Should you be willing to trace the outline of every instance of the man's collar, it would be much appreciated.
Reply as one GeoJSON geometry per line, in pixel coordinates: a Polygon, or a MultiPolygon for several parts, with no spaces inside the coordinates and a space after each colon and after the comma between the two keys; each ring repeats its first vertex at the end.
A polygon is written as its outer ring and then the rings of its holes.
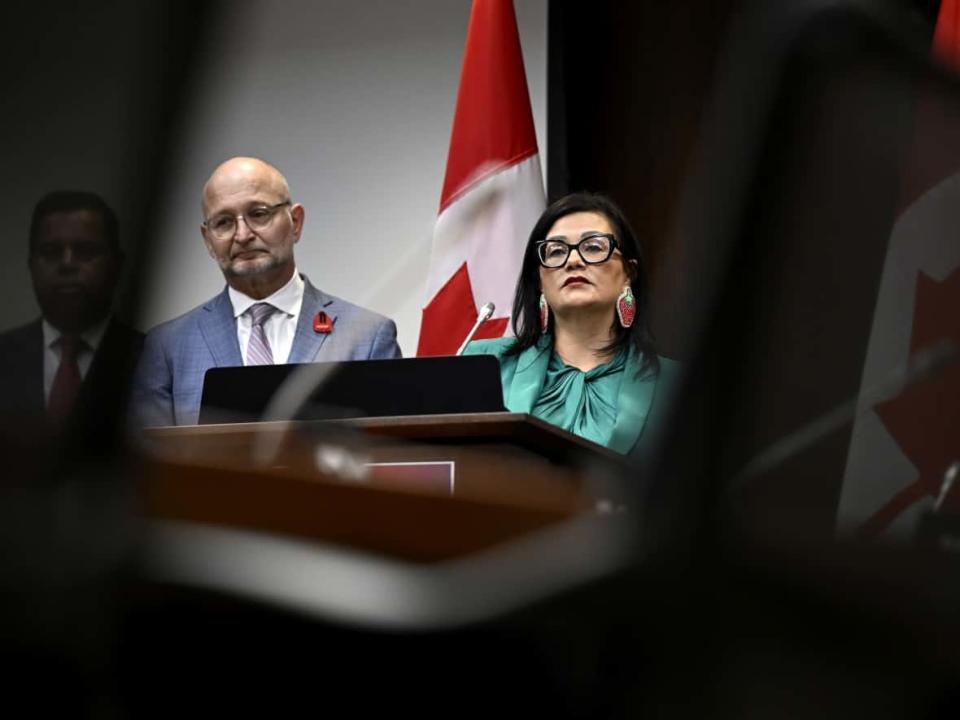
{"type": "MultiPolygon", "coordinates": [[[[109,315],[103,320],[80,333],[80,337],[92,351],[96,351],[104,336],[110,321],[109,315]]],[[[49,348],[64,334],[48,322],[46,318],[42,318],[42,328],[44,347],[49,348]]]]}
{"type": "Polygon", "coordinates": [[[261,302],[266,302],[291,316],[298,314],[303,298],[305,284],[303,279],[295,269],[291,278],[284,286],[266,298],[258,299],[252,298],[228,285],[228,296],[232,306],[235,319],[244,313],[254,304],[261,302]]]}

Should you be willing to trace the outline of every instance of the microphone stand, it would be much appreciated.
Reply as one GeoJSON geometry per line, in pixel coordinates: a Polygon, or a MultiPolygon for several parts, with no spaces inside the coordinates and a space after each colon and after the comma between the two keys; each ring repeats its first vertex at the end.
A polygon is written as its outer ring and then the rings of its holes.
{"type": "Polygon", "coordinates": [[[493,302],[488,302],[482,306],[479,312],[477,320],[459,348],[454,356],[460,356],[463,352],[467,344],[470,342],[480,326],[490,318],[494,312],[495,306],[493,302]]]}

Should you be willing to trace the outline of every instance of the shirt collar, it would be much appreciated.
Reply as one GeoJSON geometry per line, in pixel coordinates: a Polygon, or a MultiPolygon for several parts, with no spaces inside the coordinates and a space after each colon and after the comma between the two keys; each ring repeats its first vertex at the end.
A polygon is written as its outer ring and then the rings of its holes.
{"type": "MultiPolygon", "coordinates": [[[[109,322],[109,316],[101,321],[82,332],[79,336],[91,350],[96,351],[107,329],[109,322]]],[[[59,340],[63,333],[48,322],[46,318],[42,318],[42,325],[44,348],[51,348],[55,342],[59,340]]]]}
{"type": "Polygon", "coordinates": [[[303,280],[295,268],[292,278],[282,287],[266,298],[254,299],[228,286],[228,294],[233,310],[234,317],[237,318],[247,311],[252,305],[261,302],[269,303],[278,309],[291,316],[297,315],[301,307],[305,285],[303,280]]]}

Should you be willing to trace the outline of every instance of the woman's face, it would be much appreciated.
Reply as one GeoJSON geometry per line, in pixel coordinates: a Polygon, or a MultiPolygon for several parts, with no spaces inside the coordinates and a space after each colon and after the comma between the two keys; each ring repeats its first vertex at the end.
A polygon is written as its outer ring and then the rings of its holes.
{"type": "MultiPolygon", "coordinates": [[[[557,268],[540,267],[539,274],[541,288],[551,309],[560,321],[574,314],[585,313],[614,312],[616,300],[629,281],[624,259],[619,250],[615,250],[608,261],[597,264],[586,264],[579,253],[571,249],[565,265],[557,268]]],[[[604,214],[596,212],[577,212],[565,216],[557,220],[547,234],[546,240],[561,240],[572,246],[578,243],[584,235],[598,232],[615,234],[612,226],[604,214]]]]}

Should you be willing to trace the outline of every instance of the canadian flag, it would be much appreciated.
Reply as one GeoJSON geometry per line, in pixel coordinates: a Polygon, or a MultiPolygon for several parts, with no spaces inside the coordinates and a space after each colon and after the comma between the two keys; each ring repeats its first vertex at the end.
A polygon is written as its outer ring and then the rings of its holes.
{"type": "MultiPolygon", "coordinates": [[[[956,230],[960,227],[960,99],[936,84],[922,89],[916,113],[914,141],[901,188],[901,206],[890,237],[862,379],[862,388],[876,387],[890,378],[892,368],[903,367],[909,357],[947,342],[960,344],[960,244],[956,230]]],[[[860,395],[838,511],[838,530],[870,538],[911,539],[918,517],[932,506],[948,468],[960,455],[960,365],[954,361],[934,375],[878,402],[860,395]]],[[[933,55],[941,62],[960,70],[960,0],[943,0],[934,36],[933,55]]]]}
{"type": "Polygon", "coordinates": [[[478,318],[478,308],[490,301],[496,305],[495,315],[478,330],[476,338],[498,337],[506,334],[526,238],[545,206],[537,143],[512,0],[473,0],[439,213],[434,230],[426,296],[417,351],[417,356],[453,354],[478,318]]]}

